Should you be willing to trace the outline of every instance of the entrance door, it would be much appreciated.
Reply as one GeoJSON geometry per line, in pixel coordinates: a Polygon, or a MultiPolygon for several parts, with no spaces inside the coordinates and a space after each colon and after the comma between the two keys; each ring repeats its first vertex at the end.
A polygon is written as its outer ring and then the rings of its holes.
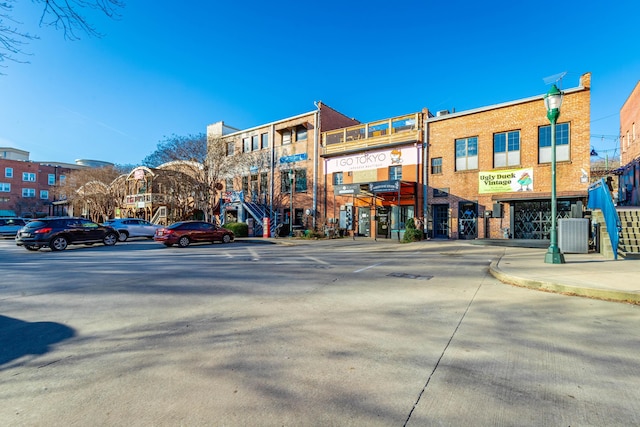
{"type": "Polygon", "coordinates": [[[449,238],[449,220],[448,216],[449,206],[448,204],[441,204],[437,205],[433,205],[433,214],[434,238],[449,238]]]}
{"type": "Polygon", "coordinates": [[[358,235],[369,237],[370,235],[370,207],[358,207],[358,235]]]}
{"type": "Polygon", "coordinates": [[[459,229],[458,231],[460,239],[473,239],[477,238],[477,207],[476,203],[470,202],[459,202],[459,229]]]}
{"type": "Polygon", "coordinates": [[[384,237],[389,238],[390,225],[389,218],[389,209],[386,207],[378,207],[377,210],[377,228],[376,237],[384,237]]]}

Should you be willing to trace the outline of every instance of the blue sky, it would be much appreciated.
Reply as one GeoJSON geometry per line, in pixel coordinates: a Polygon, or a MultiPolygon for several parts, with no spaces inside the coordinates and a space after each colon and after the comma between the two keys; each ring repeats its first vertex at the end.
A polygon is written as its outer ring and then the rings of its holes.
{"type": "Polygon", "coordinates": [[[30,151],[32,160],[72,162],[79,158],[102,160],[120,164],[139,164],[166,136],[204,133],[208,124],[222,120],[232,127],[246,128],[314,110],[314,101],[320,101],[349,116],[367,122],[418,111],[427,106],[431,111],[446,109],[460,111],[542,94],[549,89],[542,78],[566,71],[562,87],[577,87],[580,75],[592,71],[591,144],[603,158],[618,156],[619,110],[640,78],[636,16],[640,16],[640,2],[589,2],[570,0],[561,2],[505,1],[330,1],[321,2],[289,1],[128,1],[120,19],[110,20],[90,13],[89,19],[105,37],[66,42],[61,32],[37,26],[40,10],[29,0],[15,2],[16,17],[25,23],[25,29],[41,37],[25,47],[30,64],[8,63],[0,80],[0,144],[30,151]]]}

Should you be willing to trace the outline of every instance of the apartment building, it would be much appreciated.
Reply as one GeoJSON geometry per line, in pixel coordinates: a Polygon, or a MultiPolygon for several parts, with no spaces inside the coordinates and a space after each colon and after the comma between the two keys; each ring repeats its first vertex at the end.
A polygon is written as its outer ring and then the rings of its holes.
{"type": "Polygon", "coordinates": [[[640,81],[639,81],[625,102],[620,110],[620,142],[621,164],[619,182],[619,193],[618,195],[619,205],[630,206],[640,206],[640,81]]]}
{"type": "Polygon", "coordinates": [[[0,216],[18,216],[31,217],[53,215],[66,215],[66,208],[64,204],[58,202],[54,189],[65,181],[71,170],[78,166],[63,163],[47,162],[34,162],[29,160],[29,152],[9,147],[0,147],[0,216]]]}
{"type": "Polygon", "coordinates": [[[220,214],[222,222],[248,221],[252,223],[256,234],[269,230],[269,236],[278,224],[285,224],[284,232],[298,228],[312,228],[317,226],[319,181],[318,156],[320,134],[324,131],[352,125],[359,122],[318,101],[316,110],[246,129],[234,130],[220,122],[207,126],[207,138],[210,145],[223,139],[226,149],[226,156],[233,160],[233,167],[229,168],[219,185],[223,195],[220,214]],[[266,228],[264,223],[265,217],[269,220],[266,228]]]}

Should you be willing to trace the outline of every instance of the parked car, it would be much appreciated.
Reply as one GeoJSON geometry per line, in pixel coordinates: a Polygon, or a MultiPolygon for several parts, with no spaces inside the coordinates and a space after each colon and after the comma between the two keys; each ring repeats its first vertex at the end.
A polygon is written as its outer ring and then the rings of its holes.
{"type": "Polygon", "coordinates": [[[162,226],[142,219],[132,218],[121,218],[117,219],[111,219],[104,222],[105,225],[115,228],[119,234],[119,241],[123,242],[132,237],[142,237],[153,238],[157,229],[161,228],[162,226]]]}
{"type": "Polygon", "coordinates": [[[235,236],[232,231],[219,227],[215,224],[203,221],[181,221],[173,224],[167,227],[160,228],[155,232],[154,240],[162,243],[167,246],[171,246],[177,244],[181,247],[186,247],[195,242],[208,242],[213,243],[219,241],[223,243],[229,243],[235,240],[235,236]]]}
{"type": "Polygon", "coordinates": [[[23,246],[28,250],[36,251],[43,247],[48,247],[53,251],[60,251],[66,249],[69,244],[87,244],[102,243],[107,246],[113,246],[118,240],[118,232],[113,228],[108,226],[104,226],[83,218],[76,218],[66,217],[64,218],[52,218],[36,219],[29,222],[22,228],[18,232],[15,239],[18,246],[23,246]]]}
{"type": "Polygon", "coordinates": [[[7,238],[14,238],[19,230],[26,224],[26,220],[19,218],[0,218],[0,237],[7,238]]]}

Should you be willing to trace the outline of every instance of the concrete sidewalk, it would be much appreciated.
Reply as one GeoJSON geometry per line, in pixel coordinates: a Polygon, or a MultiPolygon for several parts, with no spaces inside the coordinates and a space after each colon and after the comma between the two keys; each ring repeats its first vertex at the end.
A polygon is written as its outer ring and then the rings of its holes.
{"type": "Polygon", "coordinates": [[[565,264],[546,264],[544,261],[546,249],[533,248],[505,247],[504,255],[490,265],[490,273],[502,282],[506,283],[540,290],[627,303],[640,304],[640,260],[624,259],[613,260],[605,259],[600,253],[580,254],[565,254],[565,264]]]}

